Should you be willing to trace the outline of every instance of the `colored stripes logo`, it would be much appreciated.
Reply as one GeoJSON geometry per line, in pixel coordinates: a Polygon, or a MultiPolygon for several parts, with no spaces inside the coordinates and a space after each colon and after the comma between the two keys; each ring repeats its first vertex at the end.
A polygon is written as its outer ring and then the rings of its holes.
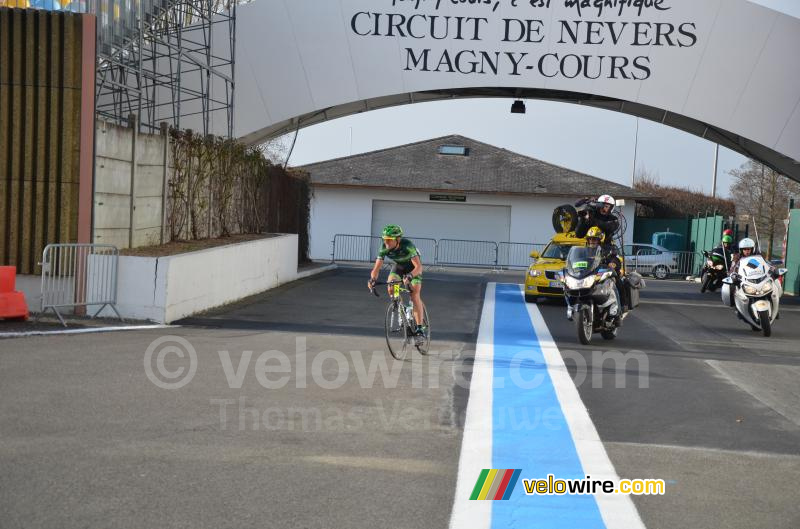
{"type": "Polygon", "coordinates": [[[480,474],[475,486],[469,500],[508,500],[516,485],[522,469],[483,469],[480,474]]]}

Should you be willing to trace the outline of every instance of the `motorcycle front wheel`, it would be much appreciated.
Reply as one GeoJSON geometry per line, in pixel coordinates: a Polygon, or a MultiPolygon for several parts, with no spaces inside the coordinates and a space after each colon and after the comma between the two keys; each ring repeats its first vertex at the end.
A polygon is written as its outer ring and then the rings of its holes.
{"type": "Polygon", "coordinates": [[[587,310],[580,310],[576,315],[575,319],[578,338],[581,344],[586,345],[590,345],[592,333],[593,330],[591,316],[589,315],[587,310]]]}
{"type": "Polygon", "coordinates": [[[759,314],[760,324],[762,332],[765,337],[769,337],[771,334],[771,323],[768,311],[760,311],[759,314]]]}
{"type": "Polygon", "coordinates": [[[708,288],[711,281],[711,276],[708,272],[704,272],[702,276],[702,280],[701,293],[705,293],[708,288]]]}

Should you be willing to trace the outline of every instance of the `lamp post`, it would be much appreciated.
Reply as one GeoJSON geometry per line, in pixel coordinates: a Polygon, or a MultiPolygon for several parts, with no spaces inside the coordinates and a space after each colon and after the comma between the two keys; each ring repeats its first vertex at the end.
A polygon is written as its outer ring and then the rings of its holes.
{"type": "Polygon", "coordinates": [[[632,164],[631,183],[631,187],[634,187],[635,183],[636,158],[637,157],[638,141],[639,119],[640,118],[636,117],[636,127],[635,138],[633,159],[632,164]]]}

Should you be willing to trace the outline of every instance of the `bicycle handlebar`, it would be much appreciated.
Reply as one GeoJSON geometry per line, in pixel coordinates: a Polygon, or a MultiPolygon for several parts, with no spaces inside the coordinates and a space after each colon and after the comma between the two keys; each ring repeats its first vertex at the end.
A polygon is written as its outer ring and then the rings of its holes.
{"type": "Polygon", "coordinates": [[[375,296],[376,297],[380,297],[378,293],[375,288],[376,286],[380,286],[384,285],[391,286],[397,284],[402,284],[405,282],[401,280],[402,281],[376,282],[372,284],[372,288],[370,290],[375,296]]]}

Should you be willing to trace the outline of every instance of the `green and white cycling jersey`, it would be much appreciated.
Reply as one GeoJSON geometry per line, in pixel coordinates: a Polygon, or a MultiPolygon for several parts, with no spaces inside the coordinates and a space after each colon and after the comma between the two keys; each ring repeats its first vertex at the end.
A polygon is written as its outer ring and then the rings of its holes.
{"type": "Polygon", "coordinates": [[[390,259],[399,265],[411,265],[411,260],[416,256],[420,256],[420,253],[414,244],[410,239],[402,238],[398,246],[394,249],[390,250],[383,245],[382,246],[378,253],[378,258],[381,259],[389,258],[390,259]]]}

